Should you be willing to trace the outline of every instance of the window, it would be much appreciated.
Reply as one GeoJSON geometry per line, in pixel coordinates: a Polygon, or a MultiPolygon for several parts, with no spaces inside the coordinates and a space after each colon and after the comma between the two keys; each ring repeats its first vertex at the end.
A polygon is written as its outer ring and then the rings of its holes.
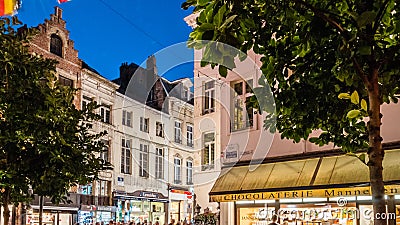
{"type": "Polygon", "coordinates": [[[190,160],[189,159],[186,163],[187,168],[186,175],[187,175],[187,179],[186,180],[188,185],[192,185],[193,183],[193,162],[190,160]]]}
{"type": "Polygon", "coordinates": [[[247,128],[252,128],[254,124],[254,112],[255,112],[253,107],[246,107],[246,104],[253,95],[252,90],[252,80],[246,81],[237,82],[233,84],[233,117],[231,122],[233,131],[239,130],[247,128]]]}
{"type": "Polygon", "coordinates": [[[63,46],[61,38],[57,35],[56,34],[52,34],[50,40],[50,52],[61,57],[62,57],[62,48],[63,46]]]}
{"type": "Polygon", "coordinates": [[[215,81],[208,81],[210,82],[206,82],[204,86],[205,90],[204,91],[203,114],[206,114],[214,112],[215,108],[215,81]]]}
{"type": "Polygon", "coordinates": [[[164,137],[163,124],[159,122],[156,122],[156,136],[160,137],[164,137]]]}
{"type": "Polygon", "coordinates": [[[102,152],[100,154],[100,158],[107,162],[109,162],[109,148],[110,144],[109,141],[105,140],[102,140],[103,144],[104,144],[102,152]]]}
{"type": "Polygon", "coordinates": [[[123,110],[122,115],[122,124],[126,126],[132,127],[132,112],[129,112],[125,110],[123,110]]]}
{"type": "Polygon", "coordinates": [[[202,154],[202,170],[213,169],[214,169],[215,157],[215,137],[214,133],[207,133],[203,135],[204,146],[202,154]]]}
{"type": "MultiPolygon", "coordinates": [[[[82,103],[81,108],[82,110],[86,110],[89,104],[93,101],[90,97],[84,96],[82,98],[82,103]]],[[[88,127],[90,130],[93,126],[93,125],[91,121],[86,119],[86,120],[83,121],[84,126],[88,127]]]]}
{"type": "Polygon", "coordinates": [[[81,105],[82,109],[83,110],[85,110],[86,109],[88,104],[92,102],[92,99],[90,97],[84,96],[82,98],[82,107],[81,105]]]}
{"type": "Polygon", "coordinates": [[[181,182],[181,159],[177,157],[175,157],[174,160],[174,183],[176,184],[180,184],[181,182]]]}
{"type": "Polygon", "coordinates": [[[130,174],[131,172],[131,140],[122,139],[121,158],[121,173],[130,174]]]}
{"type": "Polygon", "coordinates": [[[191,125],[187,125],[187,146],[193,147],[193,126],[191,125]]]}
{"type": "Polygon", "coordinates": [[[93,184],[89,183],[86,185],[79,185],[78,189],[78,193],[80,194],[87,195],[91,195],[93,190],[92,189],[92,185],[93,184]]]}
{"type": "Polygon", "coordinates": [[[139,176],[148,178],[149,177],[148,172],[148,159],[149,155],[148,154],[149,146],[144,144],[140,144],[139,162],[139,176]]]}
{"type": "Polygon", "coordinates": [[[142,131],[148,133],[149,131],[149,118],[140,117],[140,131],[142,131]]]}
{"type": "Polygon", "coordinates": [[[187,87],[183,87],[182,91],[183,93],[182,94],[182,98],[185,100],[191,100],[189,98],[190,94],[188,93],[190,93],[188,88],[187,87]]]}
{"type": "Polygon", "coordinates": [[[73,88],[73,80],[60,75],[59,74],[58,81],[62,86],[65,86],[73,88]]]}
{"type": "Polygon", "coordinates": [[[156,153],[155,170],[155,178],[158,179],[162,179],[164,178],[163,173],[163,160],[164,162],[163,153],[163,149],[161,148],[156,148],[156,153]]]}
{"type": "Polygon", "coordinates": [[[108,194],[108,186],[109,182],[105,180],[97,180],[96,183],[96,193],[94,193],[98,196],[107,196],[108,194]]]}
{"type": "Polygon", "coordinates": [[[100,111],[101,121],[105,123],[111,124],[110,116],[111,106],[107,105],[103,105],[100,107],[100,111]]]}
{"type": "Polygon", "coordinates": [[[175,121],[175,142],[178,143],[182,143],[181,132],[181,122],[179,121],[175,121]]]}

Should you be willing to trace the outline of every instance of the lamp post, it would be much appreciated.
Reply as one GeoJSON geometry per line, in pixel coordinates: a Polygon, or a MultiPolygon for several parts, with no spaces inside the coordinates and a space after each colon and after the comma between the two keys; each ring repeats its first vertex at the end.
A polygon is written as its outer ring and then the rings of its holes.
{"type": "Polygon", "coordinates": [[[198,204],[196,204],[195,208],[195,212],[194,210],[196,216],[200,214],[201,206],[198,204]]]}

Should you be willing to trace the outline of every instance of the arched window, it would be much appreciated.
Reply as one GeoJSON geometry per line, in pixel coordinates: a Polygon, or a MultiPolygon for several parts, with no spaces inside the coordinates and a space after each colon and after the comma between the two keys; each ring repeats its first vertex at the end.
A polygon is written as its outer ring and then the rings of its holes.
{"type": "Polygon", "coordinates": [[[62,41],[60,37],[55,34],[53,34],[51,35],[50,46],[50,52],[59,56],[62,57],[62,41]]]}

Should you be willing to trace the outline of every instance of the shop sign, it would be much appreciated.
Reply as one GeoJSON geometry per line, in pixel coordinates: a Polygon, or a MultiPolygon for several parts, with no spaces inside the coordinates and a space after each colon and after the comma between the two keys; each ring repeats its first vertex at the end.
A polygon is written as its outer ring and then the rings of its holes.
{"type": "Polygon", "coordinates": [[[181,200],[192,199],[192,192],[183,190],[171,189],[170,192],[171,192],[170,194],[170,198],[176,200],[181,200]]]}
{"type": "MultiPolygon", "coordinates": [[[[284,198],[287,199],[310,198],[316,197],[319,198],[348,197],[353,196],[370,196],[371,192],[370,187],[351,187],[347,188],[324,189],[302,190],[287,191],[273,192],[262,192],[239,194],[211,195],[210,197],[210,201],[215,202],[228,202],[246,200],[271,200],[284,198]]],[[[385,187],[385,194],[392,195],[400,193],[400,185],[389,185],[385,187]]]]}
{"type": "Polygon", "coordinates": [[[232,145],[228,145],[225,152],[225,158],[228,159],[237,159],[238,157],[238,145],[236,144],[232,145]]]}
{"type": "Polygon", "coordinates": [[[151,198],[158,198],[158,197],[157,193],[151,192],[141,192],[140,197],[151,198]]]}
{"type": "Polygon", "coordinates": [[[117,177],[117,182],[118,186],[124,186],[124,178],[122,177],[117,177]]]}
{"type": "Polygon", "coordinates": [[[114,206],[97,206],[97,211],[103,211],[114,212],[116,211],[116,207],[114,206]]]}

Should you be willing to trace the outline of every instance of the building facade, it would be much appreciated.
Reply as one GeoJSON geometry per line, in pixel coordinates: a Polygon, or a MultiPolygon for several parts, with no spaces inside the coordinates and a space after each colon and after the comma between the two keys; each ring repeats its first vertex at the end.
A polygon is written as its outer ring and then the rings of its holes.
{"type": "MultiPolygon", "coordinates": [[[[105,146],[100,156],[100,157],[111,164],[114,153],[114,147],[115,125],[113,122],[115,102],[117,90],[119,86],[103,77],[99,73],[84,62],[82,62],[81,89],[81,109],[85,109],[90,102],[95,102],[100,106],[96,109],[96,113],[101,116],[100,121],[93,122],[90,126],[92,126],[92,131],[96,133],[107,132],[101,139],[105,146]]],[[[92,183],[80,185],[74,190],[77,194],[81,195],[80,206],[78,213],[77,222],[81,224],[87,223],[100,222],[107,223],[114,218],[116,208],[113,204],[112,195],[112,189],[113,173],[110,169],[106,171],[101,171],[99,175],[99,180],[93,181],[92,183]]]]}
{"type": "Polygon", "coordinates": [[[178,221],[191,220],[193,212],[192,196],[193,136],[193,106],[191,100],[192,94],[190,90],[192,83],[187,79],[179,80],[171,82],[158,76],[155,57],[151,56],[147,60],[145,69],[135,64],[123,64],[120,68],[120,78],[113,81],[121,85],[116,100],[117,106],[115,110],[115,122],[118,133],[115,137],[115,148],[122,150],[117,152],[114,159],[116,166],[114,181],[114,200],[118,206],[116,221],[152,222],[167,223],[172,220],[178,221]]]}
{"type": "MultiPolygon", "coordinates": [[[[320,147],[304,140],[296,144],[289,140],[281,140],[279,133],[272,134],[262,128],[265,114],[245,105],[249,97],[253,96],[252,88],[256,87],[261,74],[257,68],[261,65],[259,56],[250,51],[247,59],[243,62],[235,61],[237,67],[228,73],[225,79],[219,76],[218,68],[201,67],[202,50],[195,50],[195,77],[194,81],[195,109],[195,139],[199,141],[195,145],[196,153],[201,160],[194,166],[200,169],[195,171],[195,193],[202,198],[196,198],[198,205],[213,211],[219,216],[219,224],[266,225],[272,222],[272,215],[277,214],[279,218],[279,223],[293,224],[373,224],[372,211],[372,199],[369,184],[368,167],[355,157],[346,155],[338,149],[331,145],[320,147]]],[[[396,130],[400,122],[394,112],[400,112],[400,106],[395,104],[382,105],[382,135],[386,152],[384,162],[384,181],[388,212],[385,217],[390,225],[398,223],[400,216],[400,188],[400,180],[398,162],[400,136],[396,130]]],[[[185,19],[190,26],[196,26],[196,15],[191,15],[185,19]]]]}

